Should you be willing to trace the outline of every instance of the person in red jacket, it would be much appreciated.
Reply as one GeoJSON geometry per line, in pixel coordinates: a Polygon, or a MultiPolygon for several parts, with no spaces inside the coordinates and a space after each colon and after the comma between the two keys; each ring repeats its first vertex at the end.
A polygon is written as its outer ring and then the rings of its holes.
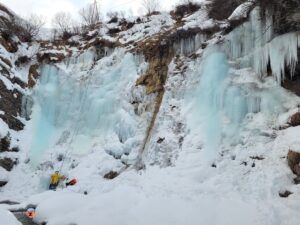
{"type": "Polygon", "coordinates": [[[76,184],[77,182],[77,180],[75,179],[73,179],[68,182],[66,184],[67,188],[69,186],[72,186],[76,184]]]}

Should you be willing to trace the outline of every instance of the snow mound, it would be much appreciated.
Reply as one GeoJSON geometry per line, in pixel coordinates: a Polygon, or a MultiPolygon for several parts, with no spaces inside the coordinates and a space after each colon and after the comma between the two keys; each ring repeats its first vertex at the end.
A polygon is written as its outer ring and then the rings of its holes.
{"type": "Polygon", "coordinates": [[[221,200],[212,196],[202,197],[195,196],[194,199],[186,199],[176,195],[170,196],[166,196],[161,193],[157,193],[150,196],[145,195],[141,190],[131,186],[123,185],[112,191],[98,195],[91,194],[86,196],[74,193],[61,192],[53,193],[51,197],[38,203],[36,221],[40,222],[47,221],[47,225],[58,225],[67,224],[88,225],[92,224],[117,225],[121,224],[130,225],[151,225],[155,224],[174,225],[181,225],[185,224],[194,225],[204,224],[217,225],[238,225],[243,224],[247,225],[262,224],[263,219],[258,209],[250,203],[244,203],[241,199],[234,197],[230,199],[225,198],[221,200]]]}
{"type": "Polygon", "coordinates": [[[1,208],[0,206],[0,216],[1,220],[0,218],[1,225],[22,225],[13,215],[13,214],[6,210],[2,209],[1,208]]]}
{"type": "Polygon", "coordinates": [[[242,19],[247,18],[249,11],[254,4],[254,1],[249,0],[237,7],[228,19],[228,20],[232,21],[234,20],[238,20],[242,19]]]}

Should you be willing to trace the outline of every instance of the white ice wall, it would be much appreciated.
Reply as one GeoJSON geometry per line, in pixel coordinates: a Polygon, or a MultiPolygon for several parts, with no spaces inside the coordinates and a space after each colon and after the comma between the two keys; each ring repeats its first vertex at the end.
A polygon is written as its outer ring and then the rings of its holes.
{"type": "Polygon", "coordinates": [[[290,33],[280,36],[276,36],[273,31],[273,25],[272,16],[268,11],[265,18],[261,17],[260,9],[257,6],[250,14],[249,21],[244,23],[227,35],[224,42],[223,47],[229,58],[235,62],[237,66],[241,68],[248,67],[252,67],[258,75],[262,77],[267,75],[268,70],[268,66],[270,66],[273,75],[280,85],[286,74],[285,69],[288,66],[291,70],[292,76],[298,59],[297,52],[299,46],[298,33],[290,33]]]}
{"type": "Polygon", "coordinates": [[[33,141],[30,150],[30,158],[35,165],[41,162],[46,153],[48,154],[58,151],[62,154],[86,154],[96,149],[103,149],[108,153],[118,158],[123,157],[125,161],[131,152],[137,151],[143,139],[148,116],[143,105],[148,98],[144,96],[142,87],[135,87],[135,82],[138,77],[139,67],[134,56],[121,50],[117,50],[109,56],[103,58],[97,61],[97,55],[92,49],[77,57],[72,58],[58,65],[43,65],[41,72],[41,77],[36,87],[35,87],[33,96],[34,102],[32,118],[32,123],[34,128],[33,141]],[[139,101],[139,109],[135,109],[134,101],[139,101]]]}
{"type": "MultiPolygon", "coordinates": [[[[285,77],[285,66],[290,67],[292,73],[298,60],[297,53],[299,42],[299,37],[297,33],[291,33],[275,37],[271,16],[268,12],[265,19],[261,19],[259,8],[255,8],[251,13],[249,21],[244,23],[227,35],[221,43],[210,45],[204,52],[200,50],[198,52],[201,56],[194,64],[190,64],[187,72],[181,71],[174,77],[173,72],[169,73],[166,88],[176,79],[186,79],[178,87],[169,89],[167,88],[151,139],[147,147],[147,156],[150,161],[162,165],[173,164],[174,154],[177,155],[178,149],[183,151],[189,148],[202,149],[206,158],[212,160],[225,149],[245,143],[245,130],[255,130],[254,127],[247,127],[252,121],[257,120],[258,125],[275,126],[278,116],[288,111],[289,107],[296,107],[296,103],[291,101],[292,96],[279,85],[285,77]],[[176,123],[178,119],[186,131],[184,135],[176,133],[176,123]],[[183,147],[180,149],[178,144],[180,138],[184,138],[183,147]],[[185,97],[175,94],[184,88],[185,97]],[[268,66],[272,71],[273,77],[268,77],[268,66]],[[157,141],[164,139],[161,144],[157,141]]],[[[174,45],[177,54],[188,55],[199,48],[205,40],[204,36],[198,35],[197,37],[181,41],[174,45]]]]}

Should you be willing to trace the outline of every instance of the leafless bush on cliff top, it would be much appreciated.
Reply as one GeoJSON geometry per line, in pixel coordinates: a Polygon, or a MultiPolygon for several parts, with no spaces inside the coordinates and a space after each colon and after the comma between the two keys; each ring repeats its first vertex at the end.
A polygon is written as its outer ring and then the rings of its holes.
{"type": "Polygon", "coordinates": [[[40,32],[41,28],[45,25],[46,18],[41,15],[31,14],[22,24],[23,27],[28,34],[31,38],[31,39],[36,37],[40,32]]]}
{"type": "Polygon", "coordinates": [[[52,24],[54,28],[58,30],[58,31],[62,33],[69,32],[70,32],[71,27],[72,23],[72,19],[70,13],[64,12],[59,12],[55,14],[52,20],[52,24]]]}
{"type": "Polygon", "coordinates": [[[160,7],[160,1],[158,0],[142,0],[142,7],[145,11],[147,15],[151,15],[154,12],[158,11],[160,7]]]}
{"type": "Polygon", "coordinates": [[[243,3],[247,1],[245,0],[225,0],[227,1],[221,0],[213,0],[210,5],[209,15],[211,19],[212,18],[218,20],[222,20],[227,19],[238,6],[243,3]]]}
{"type": "Polygon", "coordinates": [[[188,14],[194,13],[195,12],[200,9],[200,5],[194,1],[192,0],[182,0],[180,4],[176,5],[175,10],[172,12],[177,16],[182,17],[188,14]]]}
{"type": "Polygon", "coordinates": [[[106,15],[109,19],[108,23],[116,23],[120,20],[124,19],[125,17],[125,13],[122,11],[111,11],[106,14],[106,15]]]}
{"type": "Polygon", "coordinates": [[[45,23],[45,20],[43,16],[35,15],[37,14],[31,14],[27,19],[23,19],[18,17],[11,17],[11,20],[3,19],[0,21],[1,33],[2,37],[7,40],[11,38],[11,37],[15,35],[16,36],[22,41],[29,42],[33,40],[39,33],[42,27],[45,23]]]}
{"type": "Polygon", "coordinates": [[[95,0],[93,3],[89,4],[85,7],[80,10],[79,13],[82,22],[82,26],[87,28],[90,30],[95,28],[97,24],[101,23],[101,19],[99,7],[97,1],[95,0]]]}

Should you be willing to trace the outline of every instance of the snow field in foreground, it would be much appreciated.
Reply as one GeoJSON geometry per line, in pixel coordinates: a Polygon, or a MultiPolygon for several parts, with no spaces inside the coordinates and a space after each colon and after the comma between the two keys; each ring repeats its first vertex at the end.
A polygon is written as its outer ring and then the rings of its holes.
{"type": "Polygon", "coordinates": [[[3,225],[20,225],[22,224],[18,221],[17,220],[12,213],[8,211],[1,208],[1,205],[0,208],[0,224],[3,225]]]}

